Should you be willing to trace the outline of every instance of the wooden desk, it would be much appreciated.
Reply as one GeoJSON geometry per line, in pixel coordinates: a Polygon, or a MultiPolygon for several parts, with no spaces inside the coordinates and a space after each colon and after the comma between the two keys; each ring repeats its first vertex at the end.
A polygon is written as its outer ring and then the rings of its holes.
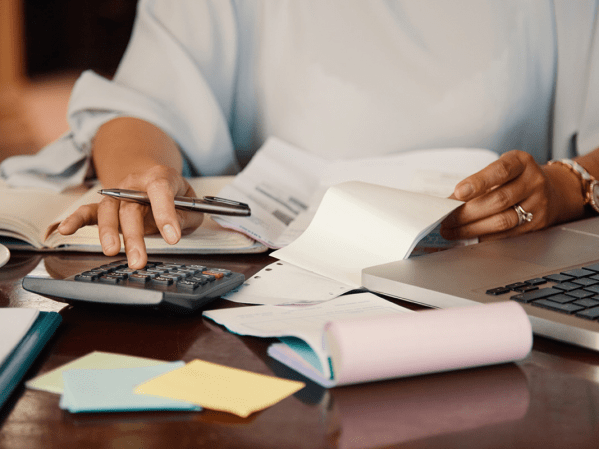
{"type": "MultiPolygon", "coordinates": [[[[599,354],[536,337],[533,353],[525,360],[514,364],[326,390],[312,384],[293,396],[246,419],[208,410],[199,413],[171,412],[72,414],[58,409],[59,396],[20,387],[0,414],[0,448],[231,448],[369,448],[392,447],[429,448],[599,448],[599,354]]],[[[233,335],[200,316],[163,316],[152,313],[134,313],[111,309],[91,309],[79,306],[69,307],[24,291],[20,286],[21,278],[34,268],[65,275],[72,274],[85,264],[96,265],[107,258],[78,254],[46,255],[15,253],[8,265],[0,270],[0,307],[37,307],[42,310],[62,310],[63,322],[55,336],[28,373],[27,378],[45,372],[95,350],[170,360],[190,360],[198,358],[256,372],[290,377],[294,374],[266,356],[267,340],[233,335]]],[[[216,257],[216,263],[250,276],[272,260],[266,255],[216,257]]],[[[199,263],[211,259],[184,258],[199,263]]],[[[229,306],[224,300],[213,306],[229,306]]]]}

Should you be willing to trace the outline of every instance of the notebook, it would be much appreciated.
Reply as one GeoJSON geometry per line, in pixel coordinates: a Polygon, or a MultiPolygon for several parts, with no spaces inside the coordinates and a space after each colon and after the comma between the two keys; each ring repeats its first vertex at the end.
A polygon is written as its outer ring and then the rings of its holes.
{"type": "Polygon", "coordinates": [[[534,334],[599,351],[599,217],[579,221],[508,239],[476,244],[362,269],[362,285],[370,290],[435,308],[446,308],[510,300],[518,301],[529,315],[534,334]]]}
{"type": "MultiPolygon", "coordinates": [[[[31,325],[25,325],[25,322],[20,322],[24,327],[18,330],[18,340],[11,342],[12,351],[7,352],[0,365],[0,409],[6,403],[12,393],[18,386],[32,364],[48,342],[58,327],[62,319],[58,313],[54,312],[40,312],[32,314],[33,321],[31,325]]],[[[2,309],[10,319],[18,320],[13,310],[9,309],[2,309]]],[[[17,332],[16,327],[11,330],[17,332]]]]}

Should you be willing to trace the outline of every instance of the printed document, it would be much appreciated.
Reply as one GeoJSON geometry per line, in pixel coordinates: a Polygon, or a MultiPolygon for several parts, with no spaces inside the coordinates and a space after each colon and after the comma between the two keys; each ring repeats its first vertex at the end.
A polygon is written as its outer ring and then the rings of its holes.
{"type": "Polygon", "coordinates": [[[219,196],[248,203],[252,210],[252,216],[248,218],[217,216],[212,217],[222,226],[240,231],[271,248],[282,248],[296,239],[309,225],[328,187],[348,181],[358,181],[446,198],[450,195],[458,182],[497,159],[497,154],[489,150],[475,149],[443,149],[421,150],[374,158],[363,158],[351,160],[326,160],[306,152],[275,138],[269,138],[242,172],[234,178],[233,182],[221,190],[219,196]]]}

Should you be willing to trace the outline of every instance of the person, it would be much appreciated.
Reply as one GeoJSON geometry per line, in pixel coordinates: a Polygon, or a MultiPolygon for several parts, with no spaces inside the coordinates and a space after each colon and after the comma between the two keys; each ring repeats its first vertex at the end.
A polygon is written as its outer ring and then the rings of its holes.
{"type": "MultiPolygon", "coordinates": [[[[585,216],[580,179],[565,163],[540,166],[552,157],[575,157],[593,175],[599,177],[598,142],[595,124],[599,90],[593,87],[598,38],[593,27],[598,8],[594,0],[580,2],[467,0],[461,2],[381,0],[361,1],[191,1],[141,0],[130,44],[112,81],[86,71],[78,81],[72,93],[69,115],[71,132],[39,157],[58,165],[45,180],[53,183],[64,173],[68,183],[78,183],[91,168],[104,186],[147,191],[151,207],[105,198],[98,204],[86,205],[62,222],[58,231],[67,235],[86,225],[98,224],[103,252],[115,256],[120,249],[119,230],[122,234],[130,267],[144,267],[147,257],[142,236],[159,231],[167,242],[175,244],[182,234],[201,225],[202,216],[174,210],[172,199],[175,195],[196,195],[184,178],[188,175],[234,174],[241,169],[270,134],[326,158],[355,158],[437,147],[485,147],[501,153],[499,160],[458,184],[453,195],[466,203],[445,220],[441,231],[448,238],[503,238],[585,216]]],[[[17,184],[23,175],[22,164],[14,162],[2,165],[3,176],[17,184]]]]}

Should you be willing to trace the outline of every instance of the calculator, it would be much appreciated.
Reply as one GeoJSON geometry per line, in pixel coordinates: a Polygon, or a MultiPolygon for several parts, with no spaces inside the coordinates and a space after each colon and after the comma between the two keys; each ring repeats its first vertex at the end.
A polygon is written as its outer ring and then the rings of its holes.
{"type": "Polygon", "coordinates": [[[63,279],[56,279],[48,276],[28,275],[24,277],[22,284],[24,289],[36,293],[61,301],[73,304],[77,303],[119,305],[153,308],[164,308],[179,312],[191,312],[201,308],[222,295],[241,285],[245,280],[244,275],[227,269],[211,266],[153,261],[149,261],[142,270],[129,269],[126,259],[98,266],[63,279]]]}

